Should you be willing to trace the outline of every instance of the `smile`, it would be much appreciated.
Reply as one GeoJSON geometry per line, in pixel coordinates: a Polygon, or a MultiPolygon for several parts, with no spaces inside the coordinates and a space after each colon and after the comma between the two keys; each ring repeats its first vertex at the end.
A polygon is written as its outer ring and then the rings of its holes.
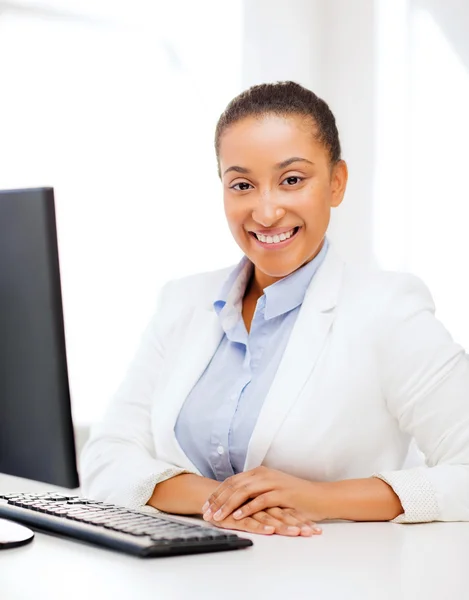
{"type": "Polygon", "coordinates": [[[288,244],[297,234],[300,229],[301,228],[297,226],[286,232],[285,232],[271,236],[262,234],[258,234],[254,232],[250,232],[251,236],[263,246],[278,247],[288,244]]]}

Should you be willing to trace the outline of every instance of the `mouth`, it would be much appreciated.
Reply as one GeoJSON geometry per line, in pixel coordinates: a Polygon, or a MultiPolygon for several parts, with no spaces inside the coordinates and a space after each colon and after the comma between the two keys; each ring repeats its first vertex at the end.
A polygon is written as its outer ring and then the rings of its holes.
{"type": "Polygon", "coordinates": [[[297,226],[290,230],[279,234],[271,235],[273,236],[268,235],[260,234],[250,231],[249,233],[255,240],[259,244],[264,247],[274,248],[278,248],[289,244],[297,235],[301,227],[297,226]]]}

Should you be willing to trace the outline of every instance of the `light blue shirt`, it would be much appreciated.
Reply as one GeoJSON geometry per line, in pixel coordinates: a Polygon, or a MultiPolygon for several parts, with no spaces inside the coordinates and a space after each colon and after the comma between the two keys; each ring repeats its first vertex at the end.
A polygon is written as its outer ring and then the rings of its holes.
{"type": "Polygon", "coordinates": [[[257,303],[249,334],[242,318],[242,300],[252,272],[253,264],[245,257],[231,273],[214,304],[224,335],[211,361],[185,401],[175,426],[175,433],[180,446],[192,462],[205,477],[222,481],[228,477],[243,471],[249,442],[263,403],[276,373],[309,284],[326,256],[328,245],[327,239],[321,250],[315,258],[296,271],[266,288],[257,303]]]}

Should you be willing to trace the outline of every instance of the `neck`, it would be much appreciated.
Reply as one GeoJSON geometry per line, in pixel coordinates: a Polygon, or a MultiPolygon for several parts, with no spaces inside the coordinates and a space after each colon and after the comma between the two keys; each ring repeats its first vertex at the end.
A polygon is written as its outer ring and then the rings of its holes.
{"type": "Polygon", "coordinates": [[[281,277],[277,278],[269,276],[261,272],[255,267],[254,267],[252,275],[246,290],[246,294],[256,299],[256,300],[262,296],[264,292],[264,289],[268,287],[277,281],[281,279],[281,277]]]}
{"type": "MultiPolygon", "coordinates": [[[[264,294],[264,289],[287,276],[288,274],[282,277],[276,277],[268,275],[260,271],[255,264],[252,275],[246,290],[246,294],[256,299],[260,298],[264,294]]],[[[325,239],[324,237],[319,246],[311,257],[298,267],[295,271],[301,268],[316,257],[324,246],[325,239]]]]}

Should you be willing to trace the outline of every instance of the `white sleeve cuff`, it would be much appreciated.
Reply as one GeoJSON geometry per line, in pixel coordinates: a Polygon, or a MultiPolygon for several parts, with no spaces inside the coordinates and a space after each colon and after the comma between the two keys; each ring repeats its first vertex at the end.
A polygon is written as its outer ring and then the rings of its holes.
{"type": "Polygon", "coordinates": [[[435,521],[439,519],[440,512],[435,491],[431,483],[425,476],[423,472],[426,468],[418,467],[419,468],[397,471],[391,471],[372,475],[380,479],[389,485],[400,499],[404,512],[393,520],[394,523],[418,523],[435,521]]]}
{"type": "Polygon", "coordinates": [[[129,508],[140,510],[147,505],[148,500],[150,499],[154,491],[156,485],[171,478],[183,474],[190,473],[192,472],[182,468],[175,467],[171,467],[162,472],[153,474],[140,481],[133,489],[128,501],[126,503],[129,508]]]}

